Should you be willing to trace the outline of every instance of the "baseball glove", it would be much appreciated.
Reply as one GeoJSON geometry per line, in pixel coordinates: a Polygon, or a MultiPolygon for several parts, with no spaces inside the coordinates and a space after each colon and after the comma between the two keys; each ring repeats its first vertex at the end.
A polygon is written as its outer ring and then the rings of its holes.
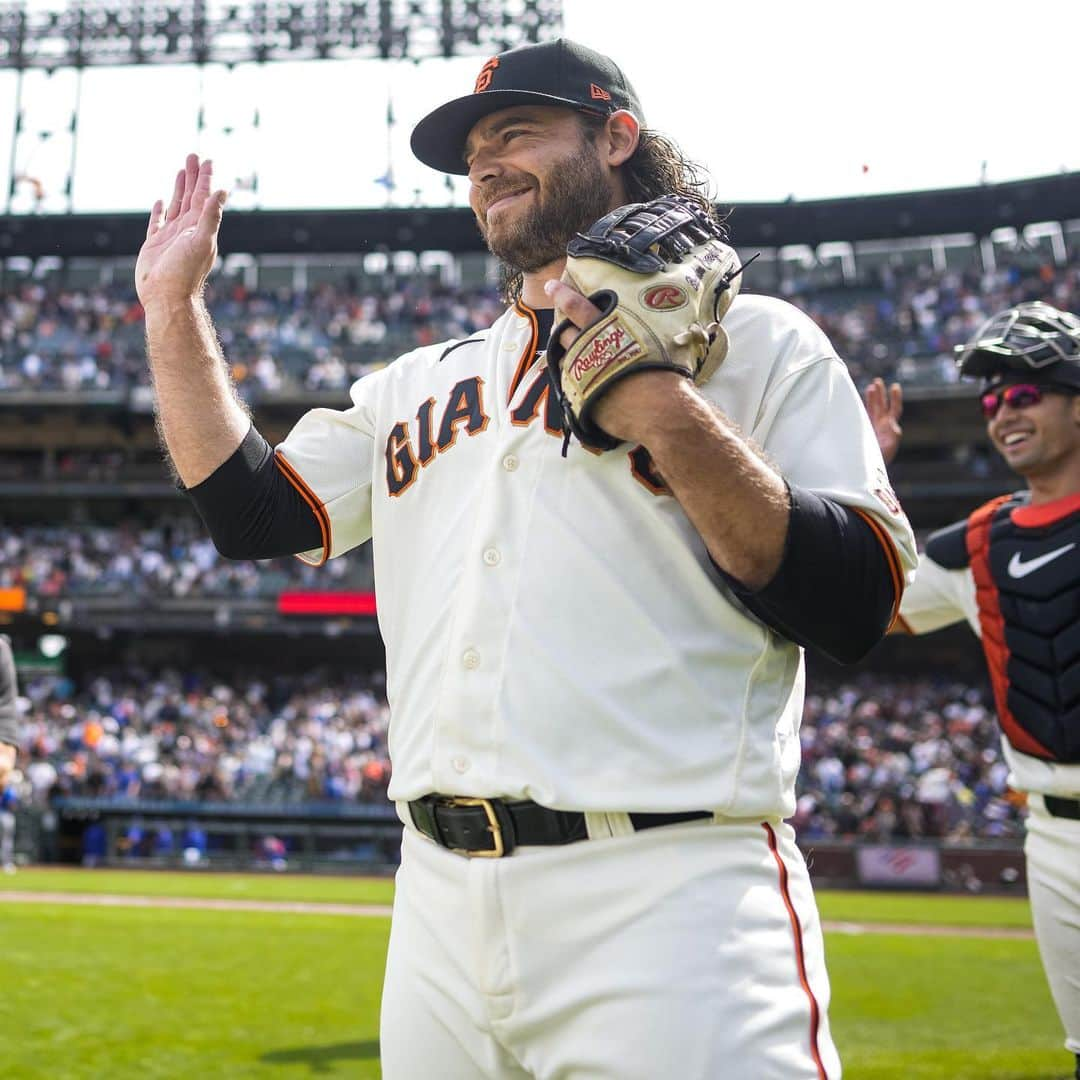
{"type": "Polygon", "coordinates": [[[598,400],[622,378],[649,369],[677,370],[700,385],[716,371],[727,353],[728,338],[720,323],[738,291],[739,264],[735,251],[724,242],[722,229],[690,200],[670,194],[644,203],[628,204],[610,212],[569,242],[563,281],[590,299],[602,314],[565,350],[558,338],[572,324],[558,308],[547,352],[549,374],[562,406],[566,438],[564,453],[571,431],[588,449],[607,450],[619,444],[591,419],[598,400]]]}

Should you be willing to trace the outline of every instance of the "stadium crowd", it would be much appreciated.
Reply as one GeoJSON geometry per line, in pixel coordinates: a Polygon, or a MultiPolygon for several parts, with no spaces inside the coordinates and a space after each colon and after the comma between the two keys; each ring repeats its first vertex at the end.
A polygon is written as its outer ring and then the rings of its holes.
{"type": "MultiPolygon", "coordinates": [[[[297,289],[250,290],[235,279],[213,278],[206,299],[242,395],[344,390],[366,372],[415,347],[443,340],[463,338],[492,322],[502,306],[495,288],[453,289],[419,276],[381,281],[378,292],[367,291],[354,280],[297,289]]],[[[1043,299],[1069,310],[1080,308],[1080,260],[1063,265],[1006,265],[989,273],[974,269],[936,273],[929,265],[873,267],[854,285],[829,284],[813,274],[784,270],[773,289],[758,287],[749,275],[746,290],[775,293],[803,308],[824,328],[860,385],[877,375],[907,383],[955,381],[952,347],[966,340],[991,313],[1023,300],[1043,299]]],[[[70,289],[57,282],[28,279],[0,288],[0,390],[124,391],[147,384],[141,309],[129,283],[70,289]]]]}
{"type": "Polygon", "coordinates": [[[158,800],[283,804],[383,800],[389,778],[386,743],[388,713],[379,678],[333,677],[317,669],[300,676],[265,675],[221,678],[204,672],[149,671],[134,668],[97,675],[81,687],[62,675],[29,677],[22,689],[21,760],[26,789],[22,794],[31,805],[43,806],[56,795],[158,800]]]}
{"type": "Polygon", "coordinates": [[[947,678],[901,681],[873,674],[826,689],[809,686],[801,731],[803,762],[797,792],[797,812],[792,820],[802,839],[849,837],[883,840],[941,837],[953,840],[980,838],[1014,838],[1022,835],[1023,800],[1007,787],[1007,768],[1000,752],[1000,737],[989,688],[966,685],[947,678]]]}
{"type": "MultiPolygon", "coordinates": [[[[384,800],[390,770],[386,749],[387,709],[379,678],[347,678],[316,671],[300,676],[260,675],[243,678],[133,669],[98,676],[81,686],[56,675],[32,677],[24,688],[21,745],[27,802],[40,806],[56,794],[127,798],[286,803],[384,800]]],[[[905,681],[876,675],[814,690],[807,695],[802,732],[803,765],[794,824],[803,839],[1011,838],[1021,836],[1023,805],[1008,789],[993,709],[986,690],[945,680],[905,681]]]]}
{"type": "Polygon", "coordinates": [[[810,283],[787,278],[778,293],[802,308],[826,331],[859,386],[877,376],[909,385],[915,383],[939,384],[957,381],[954,347],[966,342],[993,313],[1023,301],[1040,299],[1067,310],[1080,310],[1080,261],[1074,259],[1063,267],[1046,263],[1033,267],[1007,265],[989,273],[973,269],[939,274],[927,266],[896,269],[886,264],[876,269],[861,288],[817,289],[810,283]]]}
{"type": "Polygon", "coordinates": [[[128,522],[110,526],[59,524],[0,528],[0,588],[20,587],[43,597],[109,595],[141,599],[151,598],[220,597],[238,599],[272,596],[285,589],[331,590],[370,590],[373,586],[370,548],[366,547],[316,568],[291,557],[258,561],[233,561],[220,556],[199,520],[193,517],[174,517],[147,524],[128,522]]]}
{"type": "MultiPolygon", "coordinates": [[[[307,289],[250,290],[237,281],[215,278],[207,289],[206,300],[241,394],[345,389],[367,371],[414,347],[452,338],[462,338],[491,323],[502,308],[495,289],[448,289],[421,277],[406,280],[386,279],[378,293],[361,291],[354,283],[320,284],[307,289]]],[[[129,390],[149,383],[144,347],[143,314],[130,283],[77,289],[49,282],[26,280],[0,290],[0,390],[25,389],[75,391],[129,390]]]]}

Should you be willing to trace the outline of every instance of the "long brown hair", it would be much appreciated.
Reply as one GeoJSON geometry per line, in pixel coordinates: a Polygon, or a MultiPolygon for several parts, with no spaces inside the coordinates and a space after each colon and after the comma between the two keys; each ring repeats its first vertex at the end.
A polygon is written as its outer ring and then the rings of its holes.
{"type": "MultiPolygon", "coordinates": [[[[670,137],[643,126],[639,134],[639,143],[633,155],[619,168],[629,202],[644,202],[668,194],[679,195],[693,202],[726,233],[723,224],[724,218],[719,215],[710,197],[711,179],[704,167],[688,159],[670,137]]],[[[503,265],[501,287],[506,302],[511,304],[520,299],[523,287],[523,275],[519,270],[503,265]]],[[[606,126],[608,115],[580,111],[576,114],[583,136],[593,143],[606,126]]]]}

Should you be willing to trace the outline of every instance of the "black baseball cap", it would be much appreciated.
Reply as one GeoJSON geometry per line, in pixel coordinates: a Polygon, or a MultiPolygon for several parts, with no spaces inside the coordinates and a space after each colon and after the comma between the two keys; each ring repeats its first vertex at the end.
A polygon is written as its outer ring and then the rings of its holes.
{"type": "Polygon", "coordinates": [[[450,101],[431,112],[414,127],[410,146],[419,161],[445,173],[467,175],[463,157],[466,138],[475,124],[484,116],[515,104],[557,105],[602,115],[625,109],[632,112],[643,125],[644,117],[637,95],[619,67],[611,59],[566,38],[518,47],[486,60],[480,71],[472,94],[450,101]]]}

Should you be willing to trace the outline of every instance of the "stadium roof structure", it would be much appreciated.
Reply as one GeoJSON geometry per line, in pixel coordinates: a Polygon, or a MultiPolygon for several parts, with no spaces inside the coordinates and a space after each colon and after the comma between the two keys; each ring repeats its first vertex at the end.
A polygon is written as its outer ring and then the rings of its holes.
{"type": "Polygon", "coordinates": [[[18,70],[141,65],[267,62],[282,60],[319,60],[355,57],[418,59],[437,56],[488,55],[559,33],[562,25],[562,0],[409,0],[408,4],[376,0],[177,0],[61,0],[29,6],[24,2],[0,3],[0,68],[18,70]]]}
{"type": "MultiPolygon", "coordinates": [[[[729,214],[732,241],[740,247],[818,246],[827,242],[885,240],[967,233],[983,238],[998,228],[1080,220],[1080,171],[1018,181],[898,194],[775,203],[746,203],[719,207],[729,214]]],[[[373,251],[446,251],[461,253],[485,250],[470,209],[385,207],[375,209],[227,211],[220,238],[220,253],[281,254],[361,253],[373,251]]],[[[0,257],[119,257],[136,254],[146,234],[146,213],[100,213],[96,214],[0,216],[0,257]]]]}

